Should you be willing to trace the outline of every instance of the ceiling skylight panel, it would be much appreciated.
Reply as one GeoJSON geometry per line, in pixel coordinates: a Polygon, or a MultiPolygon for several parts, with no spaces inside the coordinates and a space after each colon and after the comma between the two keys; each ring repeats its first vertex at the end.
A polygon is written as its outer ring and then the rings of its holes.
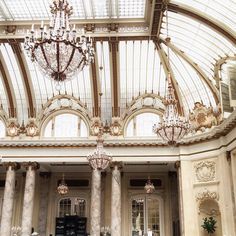
{"type": "Polygon", "coordinates": [[[110,120],[112,116],[112,112],[111,109],[112,105],[111,98],[111,77],[110,64],[109,49],[109,45],[107,41],[103,41],[105,42],[97,42],[96,45],[96,49],[98,62],[99,70],[99,78],[101,89],[102,94],[103,94],[101,98],[102,106],[102,116],[104,120],[110,120]]]}
{"type": "MultiPolygon", "coordinates": [[[[83,1],[84,0],[69,0],[69,2],[73,8],[73,13],[71,17],[73,19],[82,19],[86,18],[85,11],[85,7],[83,1]]],[[[89,1],[87,0],[86,0],[84,1],[89,1]]]]}
{"type": "Polygon", "coordinates": [[[119,17],[122,18],[144,18],[145,14],[145,9],[146,1],[144,0],[118,0],[118,5],[119,17]]]}
{"type": "Polygon", "coordinates": [[[110,0],[102,0],[96,1],[98,0],[93,0],[93,7],[94,17],[97,18],[109,18],[110,14],[110,0]]]}
{"type": "Polygon", "coordinates": [[[8,72],[9,72],[11,80],[14,90],[18,111],[17,109],[18,116],[20,121],[24,120],[25,122],[28,118],[28,111],[24,88],[23,83],[22,77],[16,60],[15,56],[11,47],[9,44],[0,44],[0,49],[6,64],[8,72]]]}
{"type": "Polygon", "coordinates": [[[201,0],[174,0],[173,3],[181,5],[184,5],[190,8],[194,8],[195,9],[201,13],[206,14],[207,17],[222,23],[227,26],[232,28],[235,32],[236,28],[236,22],[233,20],[236,13],[236,2],[231,0],[226,0],[223,2],[220,0],[207,0],[209,1],[201,0]]]}

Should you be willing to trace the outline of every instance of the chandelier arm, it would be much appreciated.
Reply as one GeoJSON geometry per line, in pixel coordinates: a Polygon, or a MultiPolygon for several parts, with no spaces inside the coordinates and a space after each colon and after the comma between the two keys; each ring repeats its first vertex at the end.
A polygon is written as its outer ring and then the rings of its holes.
{"type": "MultiPolygon", "coordinates": [[[[40,47],[43,55],[48,67],[49,67],[53,70],[50,66],[50,65],[46,56],[45,51],[43,46],[43,42],[38,44],[40,47]]],[[[36,45],[37,45],[37,44],[36,43],[36,45]]],[[[34,48],[35,50],[35,47],[34,48]]]]}
{"type": "Polygon", "coordinates": [[[56,47],[57,52],[56,56],[57,64],[58,75],[59,77],[60,69],[60,50],[59,43],[57,40],[56,44],[57,42],[56,46],[57,44],[57,49],[56,47]]]}
{"type": "Polygon", "coordinates": [[[75,52],[75,48],[73,48],[73,49],[68,62],[65,68],[62,72],[63,74],[65,71],[69,66],[73,58],[75,52]]]}

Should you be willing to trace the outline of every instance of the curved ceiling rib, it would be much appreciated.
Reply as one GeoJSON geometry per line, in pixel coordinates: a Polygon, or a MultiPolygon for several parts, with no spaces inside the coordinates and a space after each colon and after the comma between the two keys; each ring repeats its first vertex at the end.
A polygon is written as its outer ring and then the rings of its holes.
{"type": "Polygon", "coordinates": [[[205,82],[208,85],[212,92],[216,101],[216,105],[219,101],[219,94],[216,88],[209,79],[203,70],[190,58],[182,51],[172,43],[165,40],[161,38],[160,37],[161,42],[162,42],[167,46],[173,50],[173,52],[174,52],[180,56],[190,65],[195,69],[200,76],[205,82]]]}
{"type": "Polygon", "coordinates": [[[110,44],[111,57],[112,65],[112,76],[111,74],[112,82],[112,98],[113,105],[112,112],[112,116],[115,117],[119,116],[120,115],[119,102],[119,94],[120,94],[119,90],[119,86],[118,69],[118,60],[118,45],[119,43],[117,39],[115,38],[116,39],[111,39],[110,44]]]}
{"type": "Polygon", "coordinates": [[[162,62],[162,64],[166,74],[166,77],[168,77],[168,73],[172,74],[171,75],[172,80],[176,98],[178,100],[177,107],[178,105],[178,110],[180,114],[183,114],[183,107],[184,107],[183,103],[182,98],[179,87],[172,69],[170,64],[169,64],[167,56],[163,49],[161,45],[156,42],[155,43],[156,47],[158,51],[160,59],[162,62]]]}
{"type": "Polygon", "coordinates": [[[233,35],[233,32],[226,29],[224,27],[205,15],[204,15],[201,13],[193,11],[193,9],[191,9],[185,6],[181,5],[178,4],[178,5],[171,3],[169,3],[168,6],[169,11],[171,11],[182,14],[183,15],[188,16],[202,23],[203,23],[219,33],[230,41],[234,44],[236,44],[236,37],[234,33],[233,35]]]}
{"type": "MultiPolygon", "coordinates": [[[[97,60],[95,56],[93,63],[91,63],[91,82],[93,102],[93,116],[97,117],[100,116],[99,111],[99,94],[98,87],[97,70],[97,60]]],[[[93,46],[96,54],[96,43],[95,42],[93,46]]]]}
{"type": "Polygon", "coordinates": [[[30,78],[29,78],[22,55],[22,52],[20,47],[20,43],[15,41],[9,41],[9,43],[11,46],[16,55],[16,59],[19,65],[21,72],[24,84],[24,87],[26,91],[28,104],[29,111],[28,114],[29,117],[35,117],[36,114],[35,113],[36,109],[34,108],[36,107],[35,102],[34,93],[32,93],[32,86],[30,78]]]}
{"type": "Polygon", "coordinates": [[[14,94],[12,94],[13,88],[8,79],[8,77],[5,69],[4,62],[2,60],[2,56],[0,51],[0,72],[2,75],[3,82],[7,96],[7,100],[9,109],[9,117],[17,117],[16,107],[16,102],[14,94]]]}

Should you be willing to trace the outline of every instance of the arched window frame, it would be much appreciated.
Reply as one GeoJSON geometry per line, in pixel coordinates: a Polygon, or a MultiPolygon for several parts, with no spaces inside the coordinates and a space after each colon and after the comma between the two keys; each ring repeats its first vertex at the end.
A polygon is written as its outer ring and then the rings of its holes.
{"type": "Polygon", "coordinates": [[[42,121],[41,128],[40,136],[43,138],[47,138],[44,136],[46,128],[50,121],[52,121],[52,137],[46,137],[49,138],[62,138],[60,137],[55,137],[54,134],[55,130],[54,128],[55,118],[60,115],[67,114],[69,114],[77,116],[79,118],[78,121],[78,132],[81,132],[80,131],[80,123],[82,119],[87,129],[87,135],[88,136],[84,137],[79,136],[82,134],[78,133],[78,137],[66,137],[69,138],[88,138],[90,134],[90,130],[89,121],[85,118],[83,114],[80,113],[73,110],[68,109],[66,110],[61,110],[53,112],[42,121]]]}
{"type": "MultiPolygon", "coordinates": [[[[4,127],[4,132],[3,130],[4,135],[2,136],[0,136],[0,138],[5,138],[7,133],[7,129],[5,128],[7,128],[6,123],[6,119],[4,117],[0,116],[0,124],[1,122],[4,127]]],[[[1,131],[0,129],[0,133],[1,135],[1,131]]],[[[1,123],[0,126],[1,128],[1,123]]]]}
{"type": "MultiPolygon", "coordinates": [[[[139,115],[147,113],[151,113],[156,115],[160,117],[160,121],[161,121],[163,116],[163,112],[157,109],[147,108],[143,108],[139,110],[134,112],[128,117],[126,119],[124,122],[124,126],[123,131],[125,137],[128,138],[137,137],[142,138],[142,136],[137,136],[136,133],[136,117],[139,115]],[[133,123],[134,129],[134,135],[132,136],[127,136],[127,129],[129,124],[133,119],[134,121],[134,125],[133,123]]],[[[149,138],[153,138],[156,136],[152,135],[154,136],[143,136],[144,138],[151,137],[149,138]]]]}

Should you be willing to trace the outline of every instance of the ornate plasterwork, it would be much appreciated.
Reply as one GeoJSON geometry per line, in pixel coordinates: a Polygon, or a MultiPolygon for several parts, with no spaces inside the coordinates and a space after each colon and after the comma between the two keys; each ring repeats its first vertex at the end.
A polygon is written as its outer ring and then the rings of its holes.
{"type": "Polygon", "coordinates": [[[218,193],[216,192],[212,192],[207,189],[205,189],[201,192],[199,192],[196,196],[196,201],[202,202],[206,200],[214,200],[218,201],[219,199],[218,193]]]}
{"type": "Polygon", "coordinates": [[[214,110],[213,107],[208,107],[208,108],[203,104],[199,102],[196,102],[193,110],[189,116],[190,122],[193,129],[193,130],[197,131],[199,130],[203,131],[207,128],[212,128],[210,127],[218,125],[221,123],[222,119],[220,107],[218,107],[218,110],[214,110]]]}
{"type": "Polygon", "coordinates": [[[195,167],[195,171],[196,177],[199,182],[206,182],[213,181],[215,180],[216,170],[216,163],[212,161],[202,161],[197,163],[196,163],[194,167],[195,167]]]}

